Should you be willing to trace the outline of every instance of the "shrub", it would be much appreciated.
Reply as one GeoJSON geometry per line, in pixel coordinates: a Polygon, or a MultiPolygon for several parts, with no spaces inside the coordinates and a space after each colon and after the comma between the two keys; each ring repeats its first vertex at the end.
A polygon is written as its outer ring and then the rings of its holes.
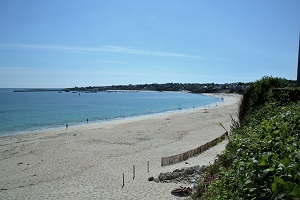
{"type": "Polygon", "coordinates": [[[278,108],[274,106],[266,105],[266,107],[253,116],[248,125],[243,127],[243,129],[239,129],[231,143],[238,148],[234,155],[234,159],[229,168],[220,170],[218,180],[213,182],[209,187],[208,192],[204,197],[207,199],[247,199],[296,199],[300,198],[300,166],[300,155],[299,151],[300,141],[299,135],[300,131],[300,103],[278,108]],[[261,119],[264,114],[265,119],[261,119]]]}
{"type": "Polygon", "coordinates": [[[269,77],[263,77],[262,79],[258,81],[251,84],[246,90],[243,95],[239,109],[239,121],[243,121],[243,119],[248,113],[249,112],[257,110],[260,107],[265,104],[268,100],[268,96],[267,94],[274,88],[282,88],[286,87],[290,84],[289,83],[286,79],[269,77]]]}
{"type": "Polygon", "coordinates": [[[300,199],[300,103],[300,89],[288,87],[290,82],[280,78],[265,77],[260,80],[252,84],[245,92],[239,109],[239,123],[235,121],[231,129],[230,140],[225,151],[220,157],[219,161],[209,168],[218,173],[217,178],[211,182],[205,192],[201,191],[202,199],[300,199]]]}
{"type": "Polygon", "coordinates": [[[290,88],[276,89],[271,90],[271,91],[268,96],[269,101],[272,102],[276,103],[278,105],[287,105],[291,103],[300,101],[300,88],[294,87],[288,87],[290,88]]]}

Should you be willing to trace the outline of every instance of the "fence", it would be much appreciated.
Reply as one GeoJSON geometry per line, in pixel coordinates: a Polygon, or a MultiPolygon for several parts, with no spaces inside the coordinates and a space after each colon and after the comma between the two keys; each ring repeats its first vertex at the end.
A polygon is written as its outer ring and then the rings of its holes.
{"type": "Polygon", "coordinates": [[[163,157],[161,160],[161,166],[171,165],[177,163],[184,161],[196,155],[200,154],[210,148],[216,145],[217,143],[222,141],[227,137],[228,133],[226,131],[223,135],[217,138],[210,142],[208,142],[205,144],[199,147],[188,151],[184,153],[179,154],[167,157],[163,157]]]}

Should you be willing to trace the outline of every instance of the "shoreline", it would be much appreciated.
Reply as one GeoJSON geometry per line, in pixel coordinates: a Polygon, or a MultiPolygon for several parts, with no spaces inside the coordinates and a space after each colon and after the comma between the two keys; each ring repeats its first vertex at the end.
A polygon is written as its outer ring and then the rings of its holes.
{"type": "Polygon", "coordinates": [[[162,172],[166,172],[194,165],[207,165],[214,160],[215,156],[223,151],[226,145],[225,141],[195,157],[193,157],[182,163],[161,167],[161,158],[190,150],[216,138],[224,133],[224,129],[215,124],[220,121],[228,129],[231,122],[229,114],[236,118],[238,104],[241,96],[234,94],[218,94],[224,97],[224,101],[216,106],[211,106],[207,108],[197,108],[187,111],[183,110],[178,112],[123,120],[100,123],[91,123],[76,127],[71,126],[67,131],[63,128],[48,132],[39,132],[32,134],[13,136],[9,136],[0,140],[0,199],[91,199],[178,199],[170,194],[173,188],[179,187],[182,183],[157,183],[148,181],[148,177],[157,177],[162,172]],[[125,184],[122,188],[122,174],[124,174],[125,184]],[[135,176],[133,179],[133,165],[135,169],[135,176]],[[150,165],[148,173],[147,166],[147,161],[150,165]]]}
{"type": "MultiPolygon", "coordinates": [[[[223,99],[221,102],[218,102],[211,104],[203,106],[185,109],[179,109],[159,112],[153,113],[149,113],[124,117],[120,117],[109,119],[104,119],[100,120],[90,121],[87,123],[84,121],[68,124],[68,127],[76,127],[80,128],[80,126],[85,126],[91,124],[100,123],[115,122],[113,121],[128,120],[133,119],[133,120],[141,118],[153,117],[166,114],[170,114],[178,112],[184,112],[193,110],[198,109],[202,109],[217,105],[224,103],[223,99]]],[[[42,132],[56,132],[57,130],[61,130],[65,129],[65,125],[52,125],[50,126],[49,126],[34,128],[27,130],[13,131],[5,132],[2,134],[0,134],[0,139],[6,137],[10,137],[22,135],[34,134],[42,132]]],[[[157,92],[155,91],[143,91],[139,90],[135,91],[131,90],[110,90],[108,91],[103,91],[106,92],[157,92]]],[[[216,97],[220,99],[222,98],[222,93],[202,93],[198,95],[211,96],[216,97]]],[[[189,93],[188,91],[161,91],[164,92],[178,92],[189,93]]]]}

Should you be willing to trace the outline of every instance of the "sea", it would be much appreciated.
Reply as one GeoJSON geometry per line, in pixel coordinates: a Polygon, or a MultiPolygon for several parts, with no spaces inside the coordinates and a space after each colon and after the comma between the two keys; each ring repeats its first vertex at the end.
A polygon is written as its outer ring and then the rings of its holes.
{"type": "Polygon", "coordinates": [[[56,128],[75,125],[111,120],[115,120],[140,116],[150,115],[195,108],[202,107],[218,103],[223,100],[213,96],[207,96],[199,94],[195,94],[184,92],[159,92],[137,91],[123,91],[88,93],[79,93],[50,91],[40,92],[13,92],[17,89],[2,89],[0,91],[0,136],[7,136],[28,133],[42,129],[56,128]]]}

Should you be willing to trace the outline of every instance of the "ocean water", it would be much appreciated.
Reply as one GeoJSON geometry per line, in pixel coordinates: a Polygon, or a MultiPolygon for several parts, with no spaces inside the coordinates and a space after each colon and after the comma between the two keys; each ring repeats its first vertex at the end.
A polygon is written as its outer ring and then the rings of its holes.
{"type": "Polygon", "coordinates": [[[78,93],[64,92],[60,93],[56,92],[13,92],[13,89],[0,89],[0,136],[26,133],[35,130],[59,127],[63,127],[67,124],[72,125],[87,123],[87,119],[91,122],[109,120],[160,113],[182,109],[189,109],[195,107],[200,107],[216,103],[222,101],[219,98],[210,96],[180,92],[109,92],[87,93],[78,93]]]}

